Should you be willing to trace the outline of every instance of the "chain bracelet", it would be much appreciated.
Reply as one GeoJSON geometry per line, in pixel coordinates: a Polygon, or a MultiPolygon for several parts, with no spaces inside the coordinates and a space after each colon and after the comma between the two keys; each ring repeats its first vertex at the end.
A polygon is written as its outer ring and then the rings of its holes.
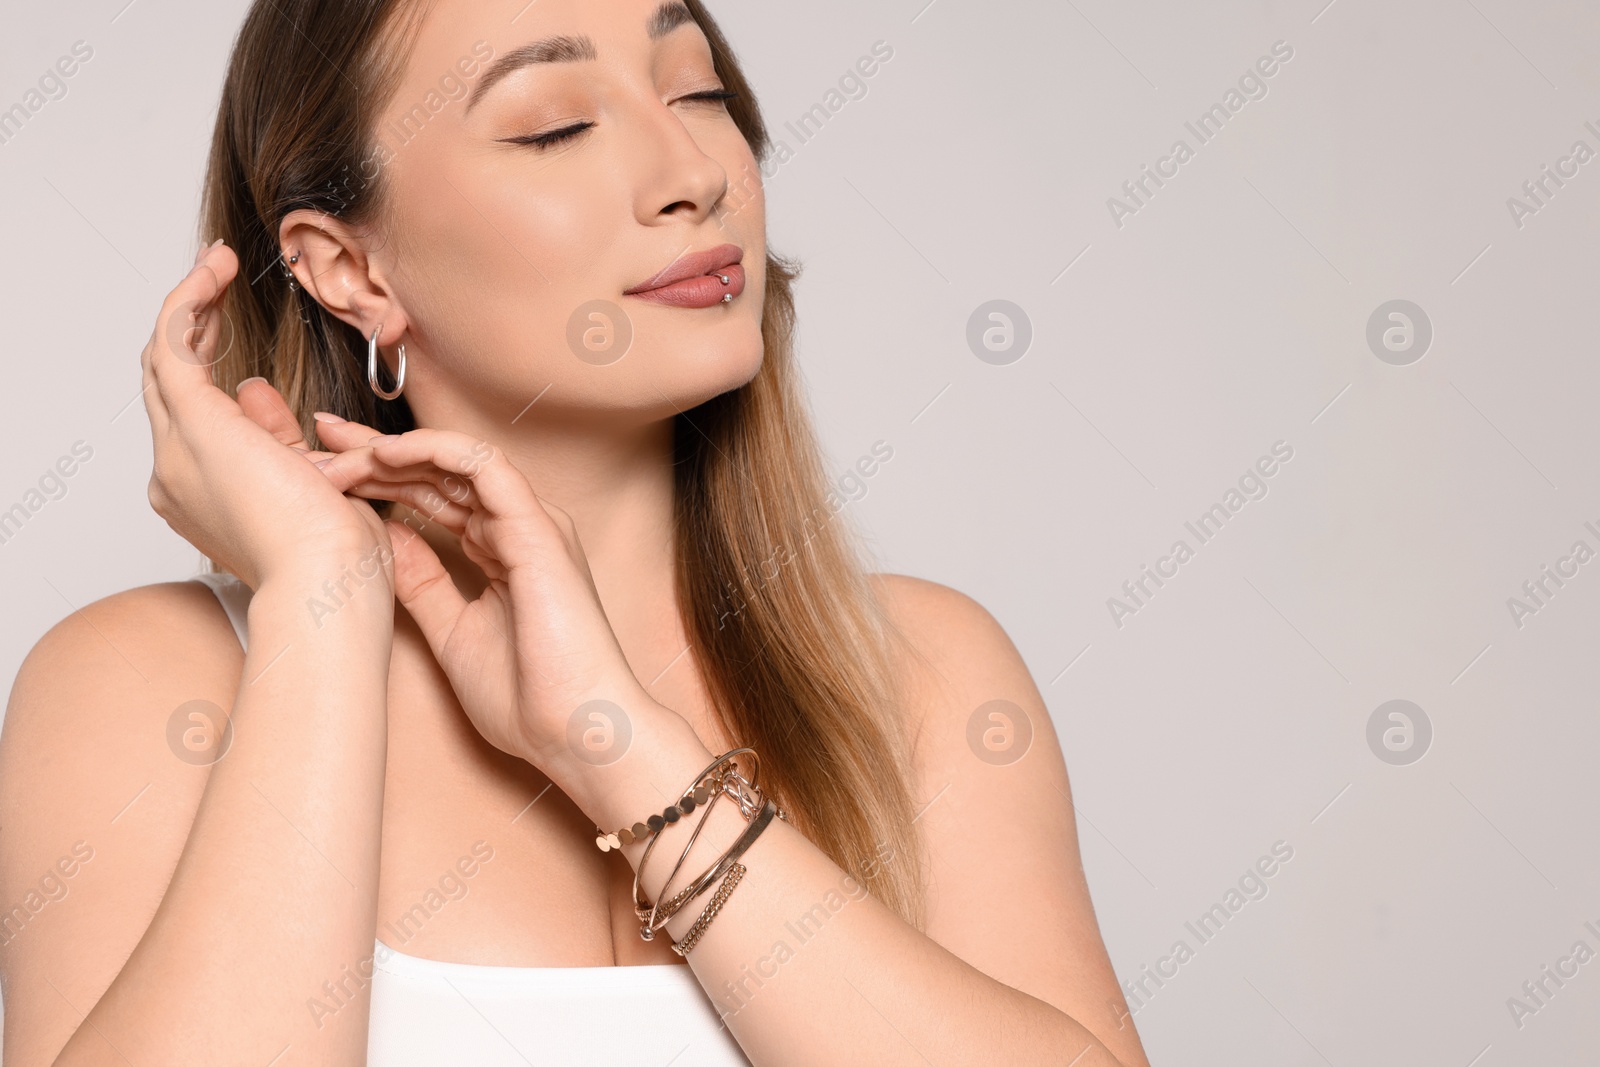
{"type": "Polygon", "coordinates": [[[682,940],[670,946],[679,956],[686,956],[695,946],[707,927],[729,897],[747,869],[743,864],[735,862],[724,877],[712,899],[682,940]]]}

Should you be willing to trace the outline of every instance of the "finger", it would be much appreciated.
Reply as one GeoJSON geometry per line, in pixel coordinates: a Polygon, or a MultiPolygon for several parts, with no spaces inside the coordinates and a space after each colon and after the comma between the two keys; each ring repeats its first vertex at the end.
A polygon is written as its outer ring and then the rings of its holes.
{"type": "MultiPolygon", "coordinates": [[[[341,473],[353,477],[359,472],[386,471],[391,475],[407,479],[428,476],[440,484],[449,473],[440,470],[430,462],[412,464],[401,467],[381,463],[371,456],[368,442],[380,432],[361,422],[347,420],[328,412],[314,412],[318,439],[335,454],[359,456],[352,464],[341,463],[337,466],[341,473]]],[[[443,484],[443,489],[455,499],[461,499],[461,492],[443,484]]],[[[465,485],[465,491],[470,492],[470,486],[457,476],[451,484],[465,485]]]]}
{"type": "Polygon", "coordinates": [[[399,522],[414,532],[422,533],[430,523],[436,525],[457,536],[464,555],[492,581],[507,581],[510,571],[493,549],[480,542],[471,529],[472,520],[478,513],[473,507],[446,501],[430,483],[406,483],[384,482],[375,480],[352,488],[345,495],[362,499],[392,501],[407,508],[409,512],[389,520],[399,522]]]}
{"type": "MultiPolygon", "coordinates": [[[[491,551],[484,547],[452,516],[450,523],[440,522],[436,524],[459,536],[459,544],[466,558],[478,567],[490,582],[508,580],[509,572],[498,557],[491,551]]],[[[389,520],[400,523],[417,535],[423,533],[430,524],[430,516],[423,514],[404,514],[399,517],[389,520]]]]}
{"type": "Polygon", "coordinates": [[[379,431],[360,422],[346,420],[329,412],[314,412],[317,436],[330,450],[338,452],[365,446],[372,436],[377,435],[379,431]]]}
{"type": "Polygon", "coordinates": [[[364,482],[377,481],[385,483],[426,483],[451,502],[470,509],[482,506],[479,497],[468,479],[441,469],[430,463],[418,463],[401,467],[386,463],[377,458],[370,447],[338,453],[319,465],[332,484],[343,493],[364,482]]]}
{"type": "Polygon", "coordinates": [[[221,303],[223,294],[238,272],[238,257],[224,244],[208,249],[190,273],[181,280],[164,301],[149,348],[149,361],[154,383],[171,419],[180,417],[187,404],[203,396],[215,398],[221,392],[215,390],[210,367],[225,352],[220,345],[224,319],[221,303]]]}
{"type": "Polygon", "coordinates": [[[468,603],[457,589],[433,549],[421,535],[399,522],[386,520],[395,554],[395,594],[416,622],[437,659],[443,661],[444,650],[450,635],[468,603]]]}
{"type": "Polygon", "coordinates": [[[263,378],[253,377],[239,384],[236,395],[239,405],[246,415],[269,432],[281,443],[294,448],[310,449],[299,422],[279,391],[263,378]]]}
{"type": "Polygon", "coordinates": [[[472,514],[471,509],[449,502],[431,484],[405,483],[389,483],[378,481],[366,481],[344,491],[346,495],[371,500],[386,500],[404,504],[418,512],[422,520],[436,523],[458,535],[463,533],[472,514]]]}
{"type": "Polygon", "coordinates": [[[170,415],[165,402],[156,385],[154,371],[151,363],[153,340],[146,345],[141,354],[140,395],[145,406],[152,433],[153,442],[157,444],[166,436],[170,425],[170,415]]]}
{"type": "Polygon", "coordinates": [[[200,249],[190,273],[170,292],[158,314],[150,337],[141,351],[141,398],[146,408],[154,441],[159,442],[170,430],[171,415],[165,395],[156,375],[155,357],[158,350],[167,346],[176,332],[180,341],[193,324],[191,302],[204,294],[204,277],[200,273],[200,265],[214,246],[200,249]]]}
{"type": "Polygon", "coordinates": [[[206,250],[191,270],[168,295],[162,306],[153,342],[152,359],[158,373],[170,370],[178,372],[178,377],[196,381],[210,382],[208,367],[222,354],[219,348],[220,330],[213,328],[221,322],[221,299],[238,272],[239,259],[230,247],[220,244],[206,250]]]}
{"type": "Polygon", "coordinates": [[[524,476],[511,463],[504,451],[466,433],[421,427],[397,436],[377,439],[369,443],[377,460],[396,468],[419,463],[431,463],[444,471],[469,479],[481,507],[493,515],[526,519],[555,533],[560,534],[524,476]]]}

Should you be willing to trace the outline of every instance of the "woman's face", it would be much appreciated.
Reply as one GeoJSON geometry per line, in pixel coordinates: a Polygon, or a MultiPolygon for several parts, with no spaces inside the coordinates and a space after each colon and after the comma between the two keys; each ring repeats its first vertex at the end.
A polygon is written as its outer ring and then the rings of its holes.
{"type": "MultiPolygon", "coordinates": [[[[435,0],[420,26],[403,79],[378,126],[378,155],[388,184],[390,225],[368,245],[371,271],[394,303],[383,314],[406,322],[408,399],[424,423],[456,421],[467,411],[510,422],[538,396],[537,419],[604,411],[643,420],[663,418],[747,382],[760,366],[766,246],[764,202],[756,160],[716,92],[724,90],[702,31],[681,6],[656,0],[435,0]],[[739,250],[738,266],[724,268],[720,257],[698,263],[700,281],[650,293],[630,292],[673,265],[730,244],[739,250]]],[[[387,323],[384,344],[399,336],[387,323]]]]}

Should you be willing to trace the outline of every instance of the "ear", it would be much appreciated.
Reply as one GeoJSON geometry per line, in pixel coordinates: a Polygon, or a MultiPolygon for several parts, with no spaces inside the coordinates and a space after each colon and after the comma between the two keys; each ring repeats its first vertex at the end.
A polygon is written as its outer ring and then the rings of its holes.
{"type": "Polygon", "coordinates": [[[279,240],[282,262],[294,273],[296,282],[323,307],[367,337],[381,325],[380,346],[391,346],[408,330],[408,319],[388,285],[380,265],[367,252],[369,236],[337,218],[318,211],[299,209],[290,212],[280,223],[279,240]]]}

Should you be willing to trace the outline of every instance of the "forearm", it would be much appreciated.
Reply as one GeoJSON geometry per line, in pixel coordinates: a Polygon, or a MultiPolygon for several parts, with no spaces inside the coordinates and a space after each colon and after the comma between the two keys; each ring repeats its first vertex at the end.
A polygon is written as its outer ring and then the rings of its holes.
{"type": "Polygon", "coordinates": [[[386,694],[393,611],[389,597],[358,597],[318,623],[306,603],[330,572],[309,564],[295,574],[271,579],[254,595],[249,612],[249,646],[231,716],[232,743],[212,766],[189,833],[162,902],[124,967],[66,1046],[56,1063],[308,1063],[356,1065],[364,1060],[368,1008],[361,988],[333,1017],[318,1017],[307,1005],[314,998],[329,1000],[323,983],[350,986],[346,974],[372,955],[386,747],[386,694]]]}
{"type": "MultiPolygon", "coordinates": [[[[775,818],[740,860],[748,870],[687,959],[755,1067],[811,1067],[847,1062],[899,1064],[958,1063],[1074,1063],[1076,1067],[1121,1067],[1118,1060],[1081,1023],[1049,1004],[993,979],[930,939],[872,896],[795,828],[775,818]]],[[[635,735],[623,760],[583,775],[575,799],[610,831],[665,808],[715,756],[686,730],[644,713],[633,717],[635,735]]],[[[659,898],[663,882],[701,818],[708,821],[670,889],[674,892],[712,864],[748,826],[732,800],[725,797],[712,808],[700,808],[660,835],[641,879],[641,892],[650,902],[659,898]]],[[[714,887],[682,908],[664,928],[674,941],[682,938],[711,898],[714,887]]],[[[636,870],[646,844],[626,845],[622,854],[636,870]]]]}

